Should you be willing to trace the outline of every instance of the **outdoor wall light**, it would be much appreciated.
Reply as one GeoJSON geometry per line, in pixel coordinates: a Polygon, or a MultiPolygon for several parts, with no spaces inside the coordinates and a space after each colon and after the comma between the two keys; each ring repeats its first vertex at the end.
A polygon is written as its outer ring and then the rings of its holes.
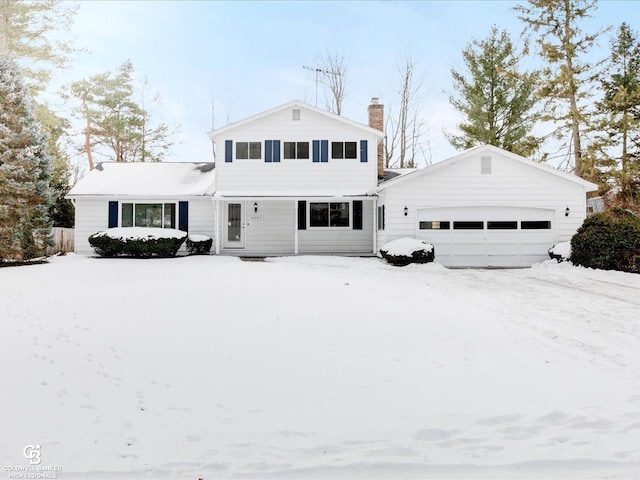
{"type": "Polygon", "coordinates": [[[565,216],[568,217],[570,213],[570,209],[568,206],[565,210],[565,216]]]}
{"type": "Polygon", "coordinates": [[[257,213],[258,209],[258,203],[256,202],[255,201],[253,206],[254,208],[254,212],[257,213]]]}
{"type": "Polygon", "coordinates": [[[406,205],[404,208],[404,216],[407,216],[408,214],[408,208],[406,205]]]}

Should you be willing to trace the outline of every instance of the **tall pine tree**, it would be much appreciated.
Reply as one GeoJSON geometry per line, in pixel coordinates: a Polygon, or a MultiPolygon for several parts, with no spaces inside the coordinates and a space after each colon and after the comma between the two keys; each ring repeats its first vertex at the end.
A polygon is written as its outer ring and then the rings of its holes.
{"type": "Polygon", "coordinates": [[[519,18],[526,24],[526,30],[532,31],[537,35],[535,40],[539,48],[539,54],[547,65],[542,69],[541,96],[546,101],[543,119],[553,122],[557,125],[556,135],[557,139],[566,139],[568,158],[572,160],[574,174],[584,178],[593,178],[593,167],[585,163],[585,133],[588,123],[587,112],[589,93],[588,84],[589,76],[592,66],[585,60],[585,56],[600,33],[585,33],[580,28],[580,23],[590,16],[590,12],[597,7],[597,0],[528,0],[528,2],[514,7],[520,14],[519,18]]]}
{"type": "Polygon", "coordinates": [[[640,42],[637,34],[626,23],[622,23],[616,35],[611,42],[611,53],[600,79],[604,98],[595,105],[603,117],[601,127],[604,134],[599,137],[600,151],[613,167],[618,199],[625,207],[640,205],[640,42]]]}
{"type": "Polygon", "coordinates": [[[493,145],[524,156],[530,156],[537,148],[539,142],[531,133],[536,117],[533,109],[536,103],[536,74],[521,72],[519,68],[519,57],[507,32],[500,32],[494,25],[488,38],[481,41],[475,40],[462,51],[467,72],[451,71],[456,94],[450,97],[450,103],[463,115],[463,121],[458,127],[462,135],[448,135],[450,143],[458,149],[464,149],[483,144],[493,145]]]}
{"type": "Polygon", "coordinates": [[[51,225],[48,215],[51,199],[49,183],[50,179],[51,163],[47,151],[46,139],[35,119],[29,94],[20,71],[16,64],[6,56],[0,56],[0,261],[16,261],[32,258],[43,253],[44,249],[49,241],[51,225]]]}

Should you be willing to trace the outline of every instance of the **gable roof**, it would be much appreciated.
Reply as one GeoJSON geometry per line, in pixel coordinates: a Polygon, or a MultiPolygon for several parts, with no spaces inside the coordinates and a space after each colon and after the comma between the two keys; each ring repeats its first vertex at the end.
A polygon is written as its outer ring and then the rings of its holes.
{"type": "Polygon", "coordinates": [[[67,197],[110,195],[157,197],[194,196],[212,195],[215,189],[214,182],[215,175],[213,163],[179,163],[173,162],[161,163],[120,163],[104,162],[98,164],[96,168],[78,182],[68,193],[67,197]]]}
{"type": "Polygon", "coordinates": [[[379,184],[375,192],[382,191],[388,187],[410,179],[415,178],[420,175],[428,174],[463,159],[476,155],[484,153],[489,153],[498,154],[531,167],[538,169],[583,186],[587,192],[596,191],[598,186],[577,176],[529,159],[492,145],[481,145],[464,151],[459,154],[442,161],[436,163],[409,173],[390,179],[379,184]]]}
{"type": "Polygon", "coordinates": [[[281,111],[295,107],[313,112],[335,121],[338,121],[353,127],[358,128],[369,133],[376,135],[380,142],[384,136],[384,132],[327,111],[318,108],[298,100],[294,100],[289,102],[230,124],[209,132],[210,139],[220,134],[268,116],[281,111]]]}

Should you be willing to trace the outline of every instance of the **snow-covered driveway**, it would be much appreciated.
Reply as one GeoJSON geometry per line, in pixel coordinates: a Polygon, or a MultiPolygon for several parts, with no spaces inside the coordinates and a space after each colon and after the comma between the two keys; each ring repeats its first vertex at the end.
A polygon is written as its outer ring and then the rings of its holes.
{"type": "Polygon", "coordinates": [[[0,459],[5,477],[29,464],[22,451],[26,445],[41,445],[41,466],[60,466],[57,478],[177,478],[181,479],[246,478],[640,478],[640,275],[595,271],[548,263],[522,270],[447,270],[435,264],[394,268],[374,258],[299,257],[247,263],[230,257],[197,257],[157,260],[95,259],[70,255],[39,266],[0,269],[1,365],[3,386],[0,395],[0,459]]]}

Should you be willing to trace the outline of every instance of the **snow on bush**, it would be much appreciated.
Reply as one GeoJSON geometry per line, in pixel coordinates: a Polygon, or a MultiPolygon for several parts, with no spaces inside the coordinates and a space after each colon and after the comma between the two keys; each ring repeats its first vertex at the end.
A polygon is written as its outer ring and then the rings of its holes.
{"type": "Polygon", "coordinates": [[[98,232],[89,237],[89,242],[99,256],[111,257],[121,255],[128,255],[136,257],[150,257],[154,255],[162,257],[168,257],[175,256],[180,247],[186,239],[188,233],[175,229],[171,229],[136,227],[113,228],[98,232]]]}
{"type": "Polygon", "coordinates": [[[209,237],[204,235],[197,235],[189,235],[186,241],[187,254],[192,255],[205,255],[209,254],[211,249],[213,240],[209,237]]]}
{"type": "Polygon", "coordinates": [[[548,250],[549,256],[553,259],[557,260],[558,262],[569,261],[571,257],[571,246],[570,242],[559,242],[548,250]]]}
{"type": "Polygon", "coordinates": [[[409,238],[402,238],[387,243],[380,248],[380,255],[391,264],[398,266],[404,266],[413,263],[426,263],[434,261],[434,249],[433,245],[421,240],[409,238]]]}

